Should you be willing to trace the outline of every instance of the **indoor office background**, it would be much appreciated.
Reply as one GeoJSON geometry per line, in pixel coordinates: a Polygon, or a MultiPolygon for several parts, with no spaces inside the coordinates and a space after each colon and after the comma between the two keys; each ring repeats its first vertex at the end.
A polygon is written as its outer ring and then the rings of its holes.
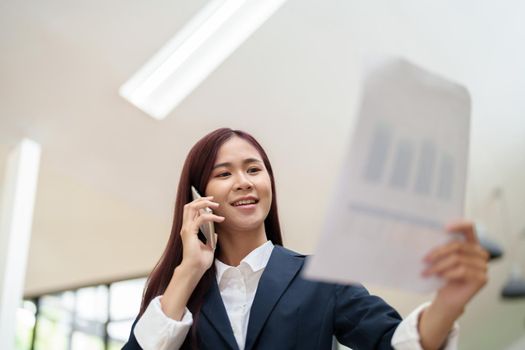
{"type": "MultiPolygon", "coordinates": [[[[278,200],[286,247],[305,253],[313,252],[324,215],[355,120],[362,58],[368,51],[398,55],[468,87],[472,98],[472,111],[465,215],[483,227],[484,236],[504,250],[504,256],[490,262],[489,281],[461,318],[460,350],[525,349],[525,298],[501,298],[513,270],[513,282],[523,282],[525,262],[525,103],[522,95],[525,90],[525,1],[394,1],[288,0],[221,62],[161,120],[154,119],[119,95],[119,89],[209,1],[202,0],[100,1],[30,0],[26,1],[0,0],[0,190],[6,198],[9,157],[25,137],[37,143],[41,150],[29,242],[19,247],[27,254],[23,288],[23,298],[16,311],[16,350],[119,349],[127,338],[138,309],[145,278],[161,254],[170,231],[176,187],[185,155],[197,139],[217,127],[228,126],[252,132],[268,151],[276,175],[278,200]]],[[[404,315],[431,297],[368,285],[370,290],[386,299],[404,315]]],[[[8,254],[5,227],[0,240],[0,269],[5,269],[8,254]]],[[[6,200],[0,208],[6,220],[6,200]]]]}

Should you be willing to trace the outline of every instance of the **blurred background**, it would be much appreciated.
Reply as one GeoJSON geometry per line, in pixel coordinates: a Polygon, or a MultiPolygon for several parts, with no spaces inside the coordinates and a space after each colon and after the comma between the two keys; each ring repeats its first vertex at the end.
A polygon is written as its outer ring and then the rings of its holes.
{"type": "MultiPolygon", "coordinates": [[[[523,230],[525,226],[525,50],[525,1],[424,1],[288,0],[162,121],[153,119],[120,96],[118,89],[208,2],[204,0],[99,1],[31,0],[0,0],[0,191],[4,190],[8,156],[24,137],[39,143],[41,155],[22,301],[16,314],[16,349],[119,349],[128,337],[131,324],[137,313],[144,282],[163,250],[170,231],[176,187],[184,159],[191,146],[208,131],[225,126],[250,131],[269,153],[276,176],[278,201],[286,247],[311,254],[318,238],[325,209],[354,125],[362,53],[371,51],[399,55],[468,87],[473,98],[465,216],[480,224],[487,236],[507,253],[490,264],[490,281],[461,317],[460,349],[525,349],[525,298],[503,299],[501,293],[512,271],[518,280],[525,264],[523,230]]],[[[430,297],[368,286],[405,315],[430,297]]]]}

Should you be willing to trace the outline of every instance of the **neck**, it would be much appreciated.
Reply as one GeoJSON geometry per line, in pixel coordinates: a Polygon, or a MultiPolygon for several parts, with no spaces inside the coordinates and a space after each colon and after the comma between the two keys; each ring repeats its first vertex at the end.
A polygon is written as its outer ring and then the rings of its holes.
{"type": "Polygon", "coordinates": [[[223,230],[218,229],[218,242],[220,245],[220,249],[219,260],[228,265],[233,266],[238,266],[243,258],[255,249],[263,244],[268,240],[265,232],[264,225],[254,230],[247,231],[223,230]]]}

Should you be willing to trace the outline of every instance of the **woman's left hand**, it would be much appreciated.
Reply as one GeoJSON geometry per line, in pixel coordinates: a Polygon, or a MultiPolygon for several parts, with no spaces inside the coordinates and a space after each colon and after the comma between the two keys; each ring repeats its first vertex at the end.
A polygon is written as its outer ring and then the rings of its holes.
{"type": "Polygon", "coordinates": [[[445,281],[445,285],[438,291],[435,301],[442,305],[446,305],[453,312],[462,312],[465,306],[476,293],[487,283],[488,279],[487,275],[489,254],[480,245],[472,222],[464,221],[459,221],[453,223],[447,227],[447,231],[461,234],[466,238],[462,241],[455,241],[435,249],[428,254],[425,259],[429,266],[423,273],[424,277],[434,275],[441,277],[445,281]]]}
{"type": "Polygon", "coordinates": [[[489,254],[480,246],[472,222],[460,221],[447,226],[447,231],[464,235],[464,240],[451,242],[435,249],[424,258],[428,266],[423,273],[424,276],[439,276],[445,281],[445,285],[439,289],[435,298],[430,306],[424,310],[419,319],[418,328],[421,346],[425,349],[436,349],[441,348],[449,333],[455,320],[462,314],[466,305],[472,298],[487,282],[487,265],[489,254]]]}

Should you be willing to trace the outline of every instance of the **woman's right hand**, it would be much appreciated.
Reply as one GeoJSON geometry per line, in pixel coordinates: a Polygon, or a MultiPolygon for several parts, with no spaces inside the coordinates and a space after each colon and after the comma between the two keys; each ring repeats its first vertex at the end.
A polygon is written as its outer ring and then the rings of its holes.
{"type": "Polygon", "coordinates": [[[202,224],[212,221],[218,223],[223,222],[225,218],[205,211],[206,206],[211,209],[217,208],[220,204],[212,201],[213,196],[203,197],[186,204],[183,210],[183,221],[180,233],[183,245],[183,259],[181,264],[191,269],[195,269],[203,274],[210,267],[214,260],[214,250],[209,244],[205,244],[198,238],[199,228],[202,224]]]}

